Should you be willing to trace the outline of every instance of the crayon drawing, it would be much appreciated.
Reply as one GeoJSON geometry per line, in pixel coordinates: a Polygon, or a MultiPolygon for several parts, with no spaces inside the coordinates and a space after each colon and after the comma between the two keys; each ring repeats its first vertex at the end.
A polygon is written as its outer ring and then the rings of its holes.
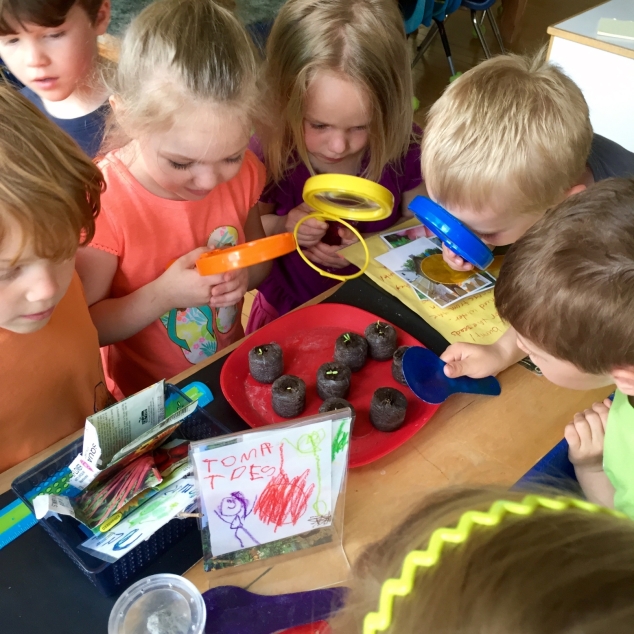
{"type": "MultiPolygon", "coordinates": [[[[195,463],[201,498],[207,520],[210,546],[214,557],[308,532],[314,529],[315,518],[324,518],[332,514],[331,451],[332,421],[325,421],[293,428],[274,430],[243,436],[243,442],[227,444],[220,441],[192,454],[195,463]]],[[[323,519],[319,519],[321,526],[327,522],[323,519]]]]}
{"type": "Polygon", "coordinates": [[[233,492],[231,495],[223,499],[220,504],[214,512],[221,520],[229,524],[240,547],[243,548],[259,544],[259,543],[247,529],[244,525],[247,518],[253,510],[253,506],[249,511],[249,502],[241,492],[233,492]]]}

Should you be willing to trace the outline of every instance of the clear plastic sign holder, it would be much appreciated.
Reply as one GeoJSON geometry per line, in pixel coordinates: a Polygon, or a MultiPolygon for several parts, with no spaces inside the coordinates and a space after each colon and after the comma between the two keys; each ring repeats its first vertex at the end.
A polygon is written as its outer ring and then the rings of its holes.
{"type": "Polygon", "coordinates": [[[190,450],[199,498],[201,536],[203,544],[203,565],[211,584],[243,585],[233,578],[257,577],[266,572],[265,593],[272,594],[303,591],[339,585],[350,579],[351,568],[343,546],[343,525],[349,449],[353,421],[351,409],[345,409],[192,443],[190,450]]]}

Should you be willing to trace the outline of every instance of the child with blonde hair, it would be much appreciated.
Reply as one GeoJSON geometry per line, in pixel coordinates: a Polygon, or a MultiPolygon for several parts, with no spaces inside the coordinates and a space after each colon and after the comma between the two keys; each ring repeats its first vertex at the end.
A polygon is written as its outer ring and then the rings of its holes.
{"type": "Polygon", "coordinates": [[[83,427],[86,417],[108,405],[110,400],[102,369],[97,333],[91,320],[80,280],[75,272],[75,255],[79,245],[88,243],[93,236],[104,182],[101,173],[69,137],[52,123],[23,96],[10,87],[0,85],[0,285],[0,383],[4,392],[0,412],[0,473],[83,427]]]}
{"type": "MultiPolygon", "coordinates": [[[[483,62],[454,81],[430,110],[422,144],[422,167],[428,194],[493,247],[511,244],[527,231],[548,209],[570,195],[608,177],[634,175],[634,155],[614,142],[593,133],[587,105],[579,88],[559,68],[545,61],[543,51],[531,57],[512,55],[500,56],[483,62]]],[[[490,346],[462,343],[451,345],[442,357],[447,363],[444,371],[453,378],[464,374],[477,378],[497,373],[523,357],[511,330],[490,346]]],[[[443,246],[443,254],[446,262],[454,269],[467,270],[473,267],[443,246]]]]}
{"type": "Polygon", "coordinates": [[[634,631],[634,603],[631,596],[634,579],[634,524],[627,518],[578,499],[553,497],[549,491],[537,495],[499,490],[453,488],[441,491],[426,498],[410,516],[378,543],[372,544],[355,564],[352,591],[344,608],[331,622],[332,633],[447,634],[625,634],[634,631]]]}
{"type": "Polygon", "coordinates": [[[100,165],[108,185],[94,239],[78,260],[78,269],[86,287],[92,315],[105,351],[106,371],[116,397],[129,395],[158,380],[178,373],[244,336],[240,321],[243,297],[247,289],[255,287],[269,272],[266,264],[220,275],[200,276],[194,267],[197,259],[211,249],[265,237],[256,204],[265,182],[264,167],[247,148],[251,131],[251,116],[255,103],[256,64],[248,36],[232,13],[209,0],[159,0],[143,10],[130,26],[123,40],[111,101],[115,123],[106,136],[106,149],[111,149],[100,165]]]}
{"type": "MultiPolygon", "coordinates": [[[[358,223],[359,232],[372,232],[388,228],[406,214],[407,205],[421,188],[419,130],[413,123],[411,74],[403,23],[397,4],[391,0],[289,0],[281,9],[267,42],[267,58],[263,74],[263,103],[269,117],[259,132],[266,164],[272,179],[260,200],[263,226],[268,235],[293,230],[298,221],[312,210],[302,200],[303,183],[313,174],[334,173],[362,176],[379,183],[394,193],[395,203],[391,216],[383,221],[358,223]]],[[[310,268],[296,252],[273,261],[271,275],[261,284],[251,312],[247,332],[253,331],[331,287],[336,283],[310,268]]],[[[303,223],[298,233],[298,242],[313,262],[332,271],[348,275],[352,267],[336,252],[353,241],[351,233],[341,228],[330,231],[327,223],[311,219],[303,223]]]]}

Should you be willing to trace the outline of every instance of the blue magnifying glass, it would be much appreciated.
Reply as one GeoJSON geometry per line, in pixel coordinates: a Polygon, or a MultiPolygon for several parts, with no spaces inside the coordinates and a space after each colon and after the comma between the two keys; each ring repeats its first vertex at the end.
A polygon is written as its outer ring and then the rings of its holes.
{"type": "Polygon", "coordinates": [[[461,222],[441,206],[426,197],[418,196],[409,204],[409,208],[418,220],[432,231],[453,252],[476,267],[483,270],[490,266],[494,257],[492,252],[483,241],[461,222]]]}

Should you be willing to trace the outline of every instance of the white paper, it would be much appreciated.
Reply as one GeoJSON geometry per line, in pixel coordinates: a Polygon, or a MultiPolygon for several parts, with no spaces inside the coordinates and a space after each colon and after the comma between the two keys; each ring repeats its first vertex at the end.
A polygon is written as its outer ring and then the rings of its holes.
{"type": "Polygon", "coordinates": [[[114,562],[123,556],[140,543],[150,538],[154,533],[195,502],[196,496],[195,482],[193,476],[178,481],[163,490],[151,498],[107,533],[95,536],[83,543],[79,548],[105,561],[114,562]]]}
{"type": "Polygon", "coordinates": [[[432,281],[421,273],[415,264],[414,258],[424,258],[441,252],[438,246],[428,238],[419,238],[374,258],[381,264],[404,280],[418,293],[423,295],[441,308],[445,308],[468,297],[487,290],[493,286],[493,280],[484,274],[477,273],[460,284],[439,284],[432,281]]]}
{"type": "Polygon", "coordinates": [[[82,490],[90,484],[100,472],[96,467],[92,465],[84,459],[82,454],[79,454],[69,466],[71,473],[69,484],[77,489],[82,490]]]}
{"type": "Polygon", "coordinates": [[[242,442],[213,446],[191,453],[195,464],[199,491],[208,523],[212,554],[216,556],[311,531],[319,526],[329,526],[332,522],[332,421],[325,421],[296,427],[270,430],[244,436],[242,442]]]}
{"type": "Polygon", "coordinates": [[[55,513],[75,517],[74,511],[67,497],[49,494],[43,494],[35,497],[33,501],[34,514],[38,520],[43,518],[49,513],[55,513]]]}
{"type": "Polygon", "coordinates": [[[188,404],[167,418],[158,425],[154,424],[131,442],[122,448],[113,456],[108,464],[111,465],[132,452],[159,434],[164,430],[187,417],[198,407],[196,401],[188,404]]]}
{"type": "Polygon", "coordinates": [[[87,418],[82,455],[88,463],[99,466],[108,464],[114,455],[149,429],[163,420],[164,416],[164,380],[153,385],[87,418]],[[99,453],[99,457],[95,460],[95,452],[99,453]],[[95,442],[97,446],[95,451],[95,442]]]}

